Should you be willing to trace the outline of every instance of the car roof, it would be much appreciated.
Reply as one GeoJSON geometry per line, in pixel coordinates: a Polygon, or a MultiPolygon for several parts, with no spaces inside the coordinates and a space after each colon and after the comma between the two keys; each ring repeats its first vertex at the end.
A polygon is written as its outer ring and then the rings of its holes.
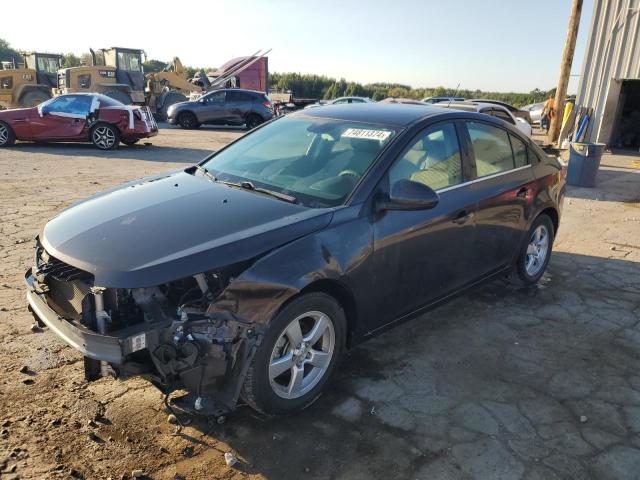
{"type": "Polygon", "coordinates": [[[364,104],[354,104],[328,105],[318,108],[303,110],[289,114],[295,116],[307,116],[327,118],[341,120],[386,125],[396,127],[403,127],[413,123],[433,116],[440,115],[444,113],[442,109],[435,106],[392,103],[368,103],[364,104]]]}
{"type": "Polygon", "coordinates": [[[444,102],[433,104],[439,108],[447,108],[463,110],[467,111],[478,112],[484,108],[496,108],[510,113],[508,109],[502,105],[498,104],[481,102],[479,101],[466,101],[462,102],[454,102],[448,103],[444,102]]]}
{"type": "Polygon", "coordinates": [[[237,88],[224,88],[220,89],[212,90],[208,92],[205,93],[210,93],[222,91],[231,91],[247,93],[253,94],[257,94],[266,95],[265,92],[247,89],[237,88]]]}

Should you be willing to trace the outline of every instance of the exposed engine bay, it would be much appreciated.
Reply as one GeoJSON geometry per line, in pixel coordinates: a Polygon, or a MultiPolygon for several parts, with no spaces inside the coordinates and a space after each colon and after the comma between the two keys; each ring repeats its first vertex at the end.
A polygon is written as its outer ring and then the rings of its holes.
{"type": "Polygon", "coordinates": [[[225,289],[247,266],[241,263],[154,287],[128,289],[106,288],[95,285],[91,274],[69,265],[49,255],[42,246],[37,246],[35,263],[32,273],[34,291],[46,300],[46,304],[63,320],[83,331],[93,332],[116,341],[122,348],[122,361],[106,361],[107,356],[95,351],[85,356],[85,377],[90,381],[109,374],[121,379],[141,375],[166,394],[182,389],[189,391],[189,405],[182,405],[183,409],[210,415],[221,415],[234,408],[250,361],[261,339],[263,326],[238,318],[222,294],[225,289]]]}

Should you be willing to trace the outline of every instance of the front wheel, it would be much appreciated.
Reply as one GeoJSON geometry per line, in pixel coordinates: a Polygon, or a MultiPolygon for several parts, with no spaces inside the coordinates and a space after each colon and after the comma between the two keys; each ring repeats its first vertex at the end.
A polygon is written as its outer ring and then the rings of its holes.
{"type": "Polygon", "coordinates": [[[266,414],[284,414],[303,409],[312,404],[319,396],[335,369],[345,345],[346,333],[346,321],[343,309],[333,298],[325,294],[313,292],[299,297],[284,307],[273,319],[261,344],[252,360],[246,376],[241,394],[244,400],[255,409],[266,414]]]}
{"type": "Polygon", "coordinates": [[[118,130],[114,126],[102,123],[104,124],[99,124],[94,127],[91,132],[91,139],[93,144],[98,148],[102,150],[107,150],[116,149],[120,140],[118,130]]]}
{"type": "Polygon", "coordinates": [[[526,242],[520,252],[516,266],[516,273],[520,281],[526,285],[530,285],[539,281],[546,269],[550,259],[554,238],[554,226],[549,216],[542,214],[533,223],[526,237],[526,242]]]}
{"type": "Polygon", "coordinates": [[[194,129],[199,127],[196,116],[191,112],[182,112],[178,118],[178,122],[181,127],[185,129],[194,129]]]}

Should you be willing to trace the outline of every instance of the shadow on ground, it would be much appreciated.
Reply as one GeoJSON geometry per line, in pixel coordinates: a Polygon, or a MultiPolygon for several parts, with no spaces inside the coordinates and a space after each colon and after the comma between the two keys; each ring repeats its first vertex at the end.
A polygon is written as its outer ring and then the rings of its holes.
{"type": "Polygon", "coordinates": [[[116,158],[160,162],[193,163],[199,162],[213,152],[212,150],[194,148],[172,147],[157,145],[153,144],[153,139],[149,139],[150,145],[146,145],[142,142],[132,146],[121,145],[118,149],[106,151],[98,149],[90,143],[36,143],[18,142],[11,149],[23,152],[38,154],[45,153],[51,155],[59,155],[68,157],[77,156],[100,158],[116,158]]]}
{"type": "Polygon", "coordinates": [[[548,273],[538,286],[523,288],[502,280],[490,283],[354,349],[345,356],[335,385],[308,410],[288,417],[264,418],[247,407],[239,409],[224,426],[196,423],[196,428],[208,434],[201,438],[227,442],[239,455],[242,471],[261,474],[270,479],[285,478],[460,478],[512,479],[519,478],[634,478],[632,467],[640,462],[640,263],[571,254],[554,252],[548,273]]]}

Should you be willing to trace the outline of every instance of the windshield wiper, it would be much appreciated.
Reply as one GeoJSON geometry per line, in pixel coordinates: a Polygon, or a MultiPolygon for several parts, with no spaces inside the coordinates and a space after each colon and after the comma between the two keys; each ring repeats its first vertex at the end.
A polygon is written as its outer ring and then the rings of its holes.
{"type": "Polygon", "coordinates": [[[204,176],[211,181],[216,181],[216,179],[213,174],[212,174],[204,167],[200,165],[195,165],[195,169],[197,170],[204,176]]]}
{"type": "Polygon", "coordinates": [[[284,201],[291,203],[296,203],[297,201],[296,197],[290,195],[275,191],[260,187],[256,187],[252,182],[248,181],[242,181],[238,183],[220,180],[216,180],[219,182],[229,186],[234,187],[241,188],[269,195],[284,201]]]}

